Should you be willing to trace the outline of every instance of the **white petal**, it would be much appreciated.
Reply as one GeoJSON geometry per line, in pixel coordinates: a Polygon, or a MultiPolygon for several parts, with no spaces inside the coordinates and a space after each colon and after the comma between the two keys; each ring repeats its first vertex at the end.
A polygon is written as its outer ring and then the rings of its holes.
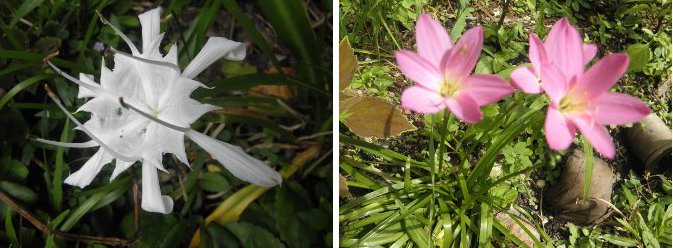
{"type": "Polygon", "coordinates": [[[169,196],[161,195],[160,185],[159,184],[157,170],[155,166],[148,163],[149,162],[144,162],[142,166],[142,197],[141,208],[149,212],[154,212],[166,214],[172,212],[173,206],[173,200],[169,196]]]}
{"type": "Polygon", "coordinates": [[[158,123],[154,122],[147,126],[147,139],[153,141],[149,148],[153,150],[152,153],[160,156],[165,153],[170,153],[175,155],[179,161],[188,165],[188,162],[185,150],[184,143],[184,133],[165,127],[158,123]]]}
{"type": "MultiPolygon", "coordinates": [[[[78,98],[95,97],[95,93],[82,86],[79,86],[78,97],[77,95],[78,98]]],[[[79,76],[80,81],[81,81],[87,84],[96,85],[95,81],[93,81],[93,75],[91,75],[80,73],[79,76]]]]}
{"type": "Polygon", "coordinates": [[[177,51],[177,45],[174,43],[171,47],[168,53],[164,57],[164,61],[170,63],[177,65],[178,64],[177,51]]]}
{"type": "Polygon", "coordinates": [[[75,78],[64,72],[59,68],[49,61],[46,61],[49,66],[55,71],[59,74],[72,82],[73,82],[80,86],[80,87],[84,87],[98,96],[109,96],[109,93],[104,90],[97,84],[89,84],[82,81],[76,78],[75,78]]]}
{"type": "Polygon", "coordinates": [[[110,162],[114,158],[103,149],[99,149],[79,170],[71,174],[63,181],[67,184],[77,186],[83,188],[90,184],[95,177],[100,171],[104,165],[110,162]]]}
{"type": "Polygon", "coordinates": [[[143,54],[147,54],[148,51],[151,51],[151,45],[159,35],[160,31],[160,23],[161,7],[147,11],[138,16],[142,27],[142,36],[143,50],[143,54]]]}
{"type": "Polygon", "coordinates": [[[190,125],[201,116],[206,113],[220,108],[220,107],[208,104],[203,104],[191,98],[187,98],[182,101],[178,101],[174,100],[168,102],[161,107],[165,110],[158,116],[163,120],[178,126],[184,127],[188,127],[190,125]]]}
{"type": "Polygon", "coordinates": [[[161,61],[163,61],[163,56],[160,51],[160,44],[162,39],[163,41],[164,33],[162,33],[156,37],[155,38],[151,43],[148,48],[144,49],[144,52],[142,56],[144,58],[161,61]]]}
{"type": "Polygon", "coordinates": [[[183,71],[182,76],[188,78],[194,78],[199,74],[207,67],[219,59],[224,56],[226,59],[231,60],[239,61],[245,58],[246,53],[244,44],[220,37],[211,37],[197,55],[183,71]]]}
{"type": "Polygon", "coordinates": [[[115,178],[128,168],[136,162],[125,162],[117,159],[116,161],[115,159],[115,167],[110,178],[110,181],[114,180],[115,178]]]}
{"type": "Polygon", "coordinates": [[[184,134],[208,152],[235,176],[245,181],[264,187],[272,187],[282,182],[280,174],[274,170],[268,165],[261,161],[249,155],[239,147],[225,143],[193,130],[189,130],[184,134]]]}
{"type": "Polygon", "coordinates": [[[148,142],[145,143],[145,147],[141,148],[143,156],[143,164],[150,164],[155,167],[155,168],[164,172],[168,172],[163,165],[162,161],[163,159],[163,152],[159,146],[161,146],[154,142],[159,142],[156,137],[150,136],[150,133],[156,133],[156,131],[151,131],[153,125],[157,125],[156,123],[152,123],[146,128],[148,129],[147,134],[148,135],[147,140],[148,142]]]}
{"type": "MultiPolygon", "coordinates": [[[[120,153],[110,147],[96,135],[92,132],[86,127],[84,126],[61,104],[60,99],[53,97],[54,102],[65,115],[74,123],[75,123],[78,129],[84,132],[93,140],[101,146],[106,151],[116,158],[119,159],[130,162],[131,161],[135,161],[139,158],[135,157],[130,157],[120,153]]],[[[98,98],[93,98],[96,99],[98,98]]]]}

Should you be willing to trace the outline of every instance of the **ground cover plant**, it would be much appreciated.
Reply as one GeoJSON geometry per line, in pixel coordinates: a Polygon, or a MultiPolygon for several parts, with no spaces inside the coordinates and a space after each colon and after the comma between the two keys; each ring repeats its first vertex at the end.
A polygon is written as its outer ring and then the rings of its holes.
{"type": "Polygon", "coordinates": [[[591,4],[584,1],[459,1],[452,3],[425,1],[342,1],[340,17],[341,44],[340,65],[340,193],[339,224],[340,246],[431,247],[500,247],[523,246],[565,247],[610,246],[653,247],[671,246],[671,227],[670,156],[656,166],[650,166],[630,144],[632,132],[648,127],[633,122],[658,117],[668,133],[666,154],[670,154],[670,19],[670,1],[596,1],[591,4]],[[367,82],[376,72],[394,78],[381,84],[382,76],[367,82]],[[479,29],[483,30],[483,49],[471,50],[480,42],[479,29]],[[470,93],[471,86],[489,94],[470,93]],[[573,114],[587,109],[594,109],[579,116],[573,114]],[[368,108],[358,107],[363,102],[368,103],[368,108]],[[545,68],[554,63],[558,69],[545,68]]]}
{"type": "Polygon", "coordinates": [[[156,247],[331,247],[331,115],[331,15],[331,3],[292,1],[165,1],[154,3],[146,1],[3,1],[0,5],[0,183],[0,247],[90,247],[113,246],[156,247]]]}

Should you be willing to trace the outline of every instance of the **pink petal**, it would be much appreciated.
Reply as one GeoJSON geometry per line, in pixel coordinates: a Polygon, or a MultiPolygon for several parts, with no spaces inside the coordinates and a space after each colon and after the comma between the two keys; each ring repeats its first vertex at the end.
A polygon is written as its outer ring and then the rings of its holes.
{"type": "Polygon", "coordinates": [[[615,149],[614,144],[606,129],[597,121],[593,117],[589,115],[582,115],[580,116],[575,116],[571,117],[572,122],[576,125],[584,136],[588,139],[589,143],[593,146],[596,151],[609,158],[613,158],[615,154],[615,149]]]}
{"type": "Polygon", "coordinates": [[[456,93],[451,99],[447,100],[447,104],[452,113],[456,115],[460,119],[468,123],[473,124],[481,120],[483,117],[478,104],[469,94],[461,93],[456,93]]]}
{"type": "Polygon", "coordinates": [[[553,65],[547,64],[542,67],[541,74],[541,84],[542,88],[549,96],[554,103],[559,104],[562,98],[566,96],[568,86],[568,82],[564,74],[557,68],[553,65]]]}
{"type": "Polygon", "coordinates": [[[583,61],[585,66],[594,58],[596,54],[598,49],[596,45],[592,44],[584,44],[583,47],[583,61]]]}
{"type": "Polygon", "coordinates": [[[444,73],[448,75],[449,78],[454,79],[462,78],[468,76],[474,68],[477,62],[483,46],[483,31],[480,25],[470,29],[463,34],[456,43],[454,47],[446,54],[444,56],[441,63],[441,67],[444,73]]]}
{"type": "Polygon", "coordinates": [[[563,114],[559,112],[557,108],[550,106],[547,110],[546,118],[545,123],[545,134],[547,142],[550,148],[559,151],[565,150],[571,145],[576,132],[575,127],[563,114]]]}
{"type": "Polygon", "coordinates": [[[508,82],[495,75],[479,74],[481,75],[470,75],[463,83],[462,88],[463,92],[468,94],[476,101],[479,106],[482,106],[500,101],[504,97],[512,93],[514,89],[508,82]]]}
{"type": "Polygon", "coordinates": [[[542,89],[540,84],[540,80],[538,78],[535,74],[533,67],[519,67],[513,71],[510,75],[510,79],[515,86],[522,91],[526,93],[533,94],[541,93],[542,89]]]}
{"type": "Polygon", "coordinates": [[[650,109],[643,102],[636,98],[625,94],[615,93],[604,93],[594,99],[593,103],[596,105],[596,120],[603,125],[623,125],[637,122],[641,120],[651,113],[650,109]]]}
{"type": "Polygon", "coordinates": [[[396,52],[396,57],[397,63],[400,69],[404,74],[415,82],[428,89],[439,91],[440,85],[443,81],[443,76],[431,63],[417,55],[416,53],[404,50],[396,52]]]}
{"type": "Polygon", "coordinates": [[[536,73],[538,76],[541,72],[541,65],[548,63],[547,53],[543,44],[541,40],[534,34],[530,34],[529,39],[529,58],[534,67],[536,73]]]}
{"type": "Polygon", "coordinates": [[[583,54],[582,50],[583,42],[577,30],[570,24],[566,18],[563,18],[555,23],[545,41],[545,46],[550,63],[554,63],[569,79],[573,76],[580,76],[584,71],[583,54]]]}
{"type": "Polygon", "coordinates": [[[443,55],[453,46],[446,30],[439,22],[433,19],[427,14],[423,13],[420,16],[416,24],[416,37],[417,47],[419,55],[431,63],[438,69],[443,55]]]}
{"type": "Polygon", "coordinates": [[[580,79],[580,80],[573,90],[573,94],[583,97],[583,99],[592,99],[604,93],[618,81],[623,75],[628,67],[629,61],[628,55],[619,53],[609,55],[600,60],[589,69],[580,79]]]}
{"type": "Polygon", "coordinates": [[[421,113],[436,113],[447,107],[444,103],[444,98],[439,94],[435,92],[430,91],[422,87],[414,86],[404,90],[401,96],[401,104],[402,108],[409,109],[421,113]]]}

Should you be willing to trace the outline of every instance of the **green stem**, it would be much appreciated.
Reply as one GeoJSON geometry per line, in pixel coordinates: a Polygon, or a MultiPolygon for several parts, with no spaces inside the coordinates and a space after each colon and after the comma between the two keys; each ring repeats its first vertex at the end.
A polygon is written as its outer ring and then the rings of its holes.
{"type": "Polygon", "coordinates": [[[588,199],[588,195],[590,190],[593,168],[593,148],[586,137],[582,136],[584,155],[585,168],[584,169],[584,182],[583,197],[582,199],[585,204],[588,199]]]}
{"type": "Polygon", "coordinates": [[[431,231],[429,236],[428,234],[428,243],[434,245],[432,238],[432,229],[433,225],[432,220],[434,217],[435,192],[435,166],[436,152],[434,146],[434,136],[436,120],[436,115],[432,115],[432,121],[433,125],[432,125],[430,134],[429,151],[430,158],[429,161],[430,165],[431,189],[430,204],[428,208],[428,226],[427,230],[431,231]]]}
{"type": "Polygon", "coordinates": [[[440,151],[439,158],[439,162],[438,167],[441,172],[442,168],[442,167],[444,163],[444,154],[446,153],[445,148],[446,150],[446,142],[447,138],[446,138],[448,130],[447,125],[448,127],[449,120],[452,116],[448,110],[447,109],[444,113],[443,121],[442,125],[440,141],[441,141],[439,148],[439,153],[440,151]]]}
{"type": "MultiPolygon", "coordinates": [[[[446,145],[447,125],[451,116],[448,110],[445,110],[442,121],[440,137],[439,151],[438,162],[437,166],[435,166],[434,139],[434,125],[431,135],[431,139],[430,143],[432,154],[431,161],[431,188],[432,192],[431,201],[429,208],[429,217],[428,221],[429,225],[429,229],[432,235],[432,229],[434,222],[435,194],[435,178],[437,173],[436,171],[437,167],[441,172],[443,166],[444,160],[444,156],[446,145]]],[[[434,248],[434,241],[431,234],[429,237],[429,242],[434,248]]],[[[435,116],[433,115],[432,119],[432,123],[436,125],[435,116]]]]}
{"type": "Polygon", "coordinates": [[[509,7],[511,0],[504,0],[503,2],[502,9],[502,13],[498,22],[498,25],[496,30],[499,30],[502,26],[504,22],[505,16],[507,15],[509,7]]]}

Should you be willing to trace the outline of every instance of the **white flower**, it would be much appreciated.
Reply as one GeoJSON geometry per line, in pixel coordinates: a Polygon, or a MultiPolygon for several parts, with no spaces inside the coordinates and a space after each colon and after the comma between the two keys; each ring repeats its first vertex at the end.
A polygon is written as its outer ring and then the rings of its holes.
{"type": "Polygon", "coordinates": [[[103,166],[115,160],[115,166],[111,180],[139,160],[142,164],[142,209],[152,212],[169,213],[173,207],[173,200],[168,196],[162,196],[160,191],[157,170],[165,171],[162,162],[162,154],[172,153],[183,163],[188,164],[184,146],[184,135],[208,152],[234,175],[245,181],[262,186],[271,187],[280,183],[282,179],[279,174],[263,162],[247,154],[239,147],[222,142],[193,130],[189,126],[202,115],[219,107],[201,103],[189,97],[193,90],[204,85],[192,79],[208,66],[222,57],[231,60],[242,60],[245,56],[245,48],[243,44],[219,37],[209,38],[204,47],[181,73],[177,63],[177,47],[174,43],[165,57],[160,54],[159,47],[164,34],[159,31],[161,9],[157,8],[139,15],[142,28],[142,52],[119,30],[102,18],[103,22],[111,26],[130,48],[131,54],[116,51],[114,57],[114,69],[110,70],[102,63],[100,84],[96,83],[91,75],[80,74],[78,80],[66,74],[49,62],[51,67],[62,75],[79,85],[78,98],[92,98],[77,110],[91,113],[91,119],[82,125],[63,107],[58,99],[52,95],[56,103],[77,125],[77,129],[86,133],[93,140],[83,143],[64,143],[39,139],[35,140],[60,146],[80,148],[100,146],[99,150],[77,171],[65,179],[65,183],[82,187],[89,185],[103,166]]]}

